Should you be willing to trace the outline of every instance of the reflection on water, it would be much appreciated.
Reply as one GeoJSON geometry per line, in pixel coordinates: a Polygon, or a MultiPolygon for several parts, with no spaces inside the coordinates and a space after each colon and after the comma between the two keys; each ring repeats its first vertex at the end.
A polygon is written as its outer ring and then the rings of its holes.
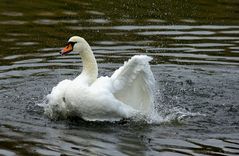
{"type": "Polygon", "coordinates": [[[239,70],[239,2],[235,0],[209,1],[203,0],[183,1],[148,1],[142,2],[137,0],[110,2],[112,1],[70,1],[60,0],[56,2],[44,0],[40,2],[36,1],[10,1],[3,0],[0,4],[0,93],[0,155],[123,155],[239,155],[238,112],[239,70]],[[158,112],[165,122],[158,124],[151,124],[132,122],[110,123],[90,123],[75,119],[68,121],[52,121],[43,115],[43,110],[37,106],[57,83],[65,78],[72,79],[80,72],[82,65],[77,54],[59,56],[59,50],[71,35],[79,35],[87,39],[92,47],[99,64],[100,75],[109,75],[131,56],[138,54],[146,54],[153,57],[152,68],[158,84],[157,101],[158,112]]]}

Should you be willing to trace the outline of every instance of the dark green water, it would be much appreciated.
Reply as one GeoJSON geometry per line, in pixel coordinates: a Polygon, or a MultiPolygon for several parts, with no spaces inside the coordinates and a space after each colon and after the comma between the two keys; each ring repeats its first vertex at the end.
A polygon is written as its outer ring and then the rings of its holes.
{"type": "Polygon", "coordinates": [[[120,1],[85,1],[68,1],[64,0],[52,1],[43,0],[39,1],[16,1],[0,0],[0,144],[0,155],[123,155],[212,155],[239,155],[239,37],[239,0],[180,0],[142,1],[138,0],[120,1]],[[110,75],[130,57],[137,54],[146,54],[153,57],[152,70],[156,78],[158,90],[156,103],[163,122],[148,124],[141,122],[102,123],[86,122],[79,119],[57,121],[53,121],[43,115],[43,109],[36,104],[42,103],[44,98],[58,82],[67,78],[72,79],[78,75],[82,67],[81,62],[77,54],[68,55],[63,57],[58,55],[60,48],[64,46],[68,38],[74,35],[83,36],[91,45],[98,62],[100,75],[110,75]]]}

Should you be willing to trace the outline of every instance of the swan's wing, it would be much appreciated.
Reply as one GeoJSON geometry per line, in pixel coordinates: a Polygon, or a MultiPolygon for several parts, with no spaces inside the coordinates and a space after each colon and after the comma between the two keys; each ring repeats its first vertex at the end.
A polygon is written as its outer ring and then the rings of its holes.
{"type": "Polygon", "coordinates": [[[145,55],[138,55],[134,56],[127,62],[121,67],[117,70],[114,73],[111,77],[112,87],[112,92],[117,99],[130,106],[137,110],[139,110],[144,113],[149,113],[153,106],[153,93],[155,81],[153,74],[150,68],[149,61],[153,60],[152,59],[152,58],[145,55]]]}

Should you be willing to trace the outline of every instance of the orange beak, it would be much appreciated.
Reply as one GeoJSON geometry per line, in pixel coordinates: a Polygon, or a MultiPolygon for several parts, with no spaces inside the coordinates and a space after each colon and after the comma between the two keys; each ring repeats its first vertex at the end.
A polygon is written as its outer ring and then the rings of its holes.
{"type": "Polygon", "coordinates": [[[67,43],[67,45],[61,50],[60,54],[63,55],[64,55],[72,51],[73,49],[72,44],[71,43],[67,43]]]}

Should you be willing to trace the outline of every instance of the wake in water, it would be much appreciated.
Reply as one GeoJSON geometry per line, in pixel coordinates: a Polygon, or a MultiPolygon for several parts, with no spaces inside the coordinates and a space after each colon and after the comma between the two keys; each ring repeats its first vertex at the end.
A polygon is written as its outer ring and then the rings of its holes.
{"type": "MultiPolygon", "coordinates": [[[[108,121],[113,122],[123,120],[125,120],[125,118],[105,118],[105,120],[97,120],[97,118],[95,119],[88,119],[81,116],[80,110],[80,105],[79,107],[75,106],[72,108],[74,106],[67,105],[57,104],[49,104],[47,97],[46,97],[42,103],[38,104],[38,106],[43,107],[44,111],[44,114],[50,118],[50,119],[57,120],[72,118],[77,117],[77,118],[81,118],[87,121],[108,121]]],[[[128,119],[132,121],[138,122],[139,121],[144,121],[148,123],[160,123],[164,121],[164,120],[158,113],[157,109],[155,108],[153,108],[150,112],[150,113],[146,115],[142,112],[138,111],[135,111],[128,119]]]]}
{"type": "MultiPolygon", "coordinates": [[[[153,104],[155,105],[147,116],[142,113],[138,112],[129,118],[125,120],[124,118],[115,120],[110,119],[108,120],[103,120],[106,121],[114,122],[123,121],[144,122],[148,123],[149,124],[159,124],[167,122],[177,121],[179,122],[188,117],[207,116],[204,114],[202,114],[198,112],[194,113],[189,111],[184,108],[177,107],[173,108],[169,108],[162,106],[168,104],[163,104],[158,101],[160,100],[158,100],[153,104]]],[[[50,118],[51,119],[56,120],[77,118],[81,118],[81,114],[77,111],[77,108],[71,109],[70,109],[65,106],[54,104],[56,105],[49,105],[49,100],[48,102],[47,96],[42,103],[38,104],[38,106],[43,107],[44,111],[44,114],[50,118]]],[[[156,98],[156,99],[160,99],[160,95],[158,90],[155,94],[156,98]]],[[[87,120],[86,118],[82,120],[89,121],[99,121],[97,120],[87,120]]]]}

